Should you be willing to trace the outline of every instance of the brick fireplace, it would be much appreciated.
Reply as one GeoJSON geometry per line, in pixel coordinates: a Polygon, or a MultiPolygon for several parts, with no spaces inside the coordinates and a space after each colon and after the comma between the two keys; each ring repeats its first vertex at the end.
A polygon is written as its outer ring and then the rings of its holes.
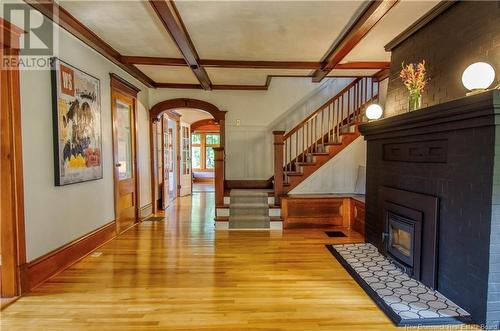
{"type": "Polygon", "coordinates": [[[366,241],[376,246],[386,256],[391,254],[387,242],[388,230],[391,225],[396,227],[399,236],[397,244],[403,253],[412,248],[407,239],[409,231],[421,239],[419,253],[413,255],[411,260],[400,259],[403,267],[412,268],[413,277],[434,288],[470,313],[475,322],[491,327],[499,327],[500,317],[500,124],[500,91],[496,90],[467,97],[362,125],[360,129],[367,142],[366,217],[366,241]],[[423,199],[420,204],[414,205],[419,196],[423,199]]]}

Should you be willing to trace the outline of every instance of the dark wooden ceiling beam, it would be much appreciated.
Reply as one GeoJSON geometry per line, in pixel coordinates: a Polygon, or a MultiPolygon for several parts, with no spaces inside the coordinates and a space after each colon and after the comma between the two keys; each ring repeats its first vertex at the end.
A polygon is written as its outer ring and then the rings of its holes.
{"type": "Polygon", "coordinates": [[[177,10],[172,0],[149,0],[151,5],[182,54],[186,62],[192,70],[203,88],[206,90],[210,90],[212,85],[209,77],[206,71],[199,63],[199,57],[177,10]]]}
{"type": "Polygon", "coordinates": [[[183,58],[168,58],[156,57],[134,56],[122,56],[122,62],[133,65],[137,64],[138,65],[153,65],[174,66],[188,66],[186,62],[183,58]]]}
{"type": "Polygon", "coordinates": [[[314,72],[313,77],[313,82],[319,82],[328,75],[330,71],[334,69],[342,60],[363,38],[399,0],[380,0],[372,1],[349,29],[347,32],[337,43],[324,57],[322,63],[322,67],[314,72]]]}
{"type": "MultiPolygon", "coordinates": [[[[226,68],[270,69],[317,69],[321,67],[321,62],[293,61],[259,61],[237,60],[208,60],[201,59],[197,62],[203,67],[226,68]]],[[[122,56],[122,62],[127,64],[150,65],[175,66],[186,66],[188,65],[184,59],[178,58],[146,57],[142,56],[122,56]]],[[[390,62],[382,61],[360,61],[358,62],[340,63],[336,65],[334,69],[384,69],[389,67],[390,62]]]]}
{"type": "Polygon", "coordinates": [[[232,68],[239,68],[262,69],[317,69],[321,67],[321,63],[317,62],[299,61],[257,61],[235,60],[214,60],[208,59],[206,60],[200,60],[201,65],[205,67],[232,68]]]}
{"type": "Polygon", "coordinates": [[[45,0],[25,0],[26,3],[43,14],[44,15],[69,32],[102,55],[148,87],[155,87],[155,82],[134,66],[130,64],[123,63],[120,54],[108,44],[100,38],[63,8],[53,1],[45,0]]]}

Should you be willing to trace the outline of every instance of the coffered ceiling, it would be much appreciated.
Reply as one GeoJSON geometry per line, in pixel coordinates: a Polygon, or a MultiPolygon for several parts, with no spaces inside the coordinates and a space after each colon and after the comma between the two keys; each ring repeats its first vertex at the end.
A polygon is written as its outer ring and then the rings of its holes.
{"type": "MultiPolygon", "coordinates": [[[[440,1],[410,0],[352,1],[278,0],[272,1],[238,0],[216,1],[159,0],[139,1],[96,1],[60,0],[59,4],[61,25],[147,85],[153,87],[262,90],[268,88],[271,78],[282,76],[313,77],[316,82],[326,77],[353,76],[371,76],[388,69],[391,54],[383,49],[385,45],[433,8],[440,1]]],[[[42,0],[25,0],[45,14],[51,10],[42,0]]]]}

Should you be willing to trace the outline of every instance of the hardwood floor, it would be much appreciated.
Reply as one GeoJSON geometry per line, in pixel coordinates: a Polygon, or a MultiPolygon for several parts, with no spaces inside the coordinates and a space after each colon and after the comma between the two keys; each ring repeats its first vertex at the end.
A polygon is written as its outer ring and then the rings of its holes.
{"type": "Polygon", "coordinates": [[[167,213],[167,221],[148,221],[136,226],[98,250],[101,255],[95,253],[60,274],[5,309],[1,314],[1,330],[256,330],[387,330],[395,328],[390,321],[323,246],[327,243],[361,242],[361,236],[352,231],[347,238],[329,238],[320,230],[286,230],[282,232],[251,231],[215,232],[213,222],[214,214],[213,193],[202,193],[180,199],[167,213]]]}

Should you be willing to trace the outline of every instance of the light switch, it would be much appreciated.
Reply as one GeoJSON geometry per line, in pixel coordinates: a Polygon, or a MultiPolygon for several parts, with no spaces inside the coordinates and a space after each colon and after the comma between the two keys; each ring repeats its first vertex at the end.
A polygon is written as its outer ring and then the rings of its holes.
{"type": "Polygon", "coordinates": [[[241,123],[241,122],[238,118],[236,121],[236,126],[239,127],[241,123]]]}

